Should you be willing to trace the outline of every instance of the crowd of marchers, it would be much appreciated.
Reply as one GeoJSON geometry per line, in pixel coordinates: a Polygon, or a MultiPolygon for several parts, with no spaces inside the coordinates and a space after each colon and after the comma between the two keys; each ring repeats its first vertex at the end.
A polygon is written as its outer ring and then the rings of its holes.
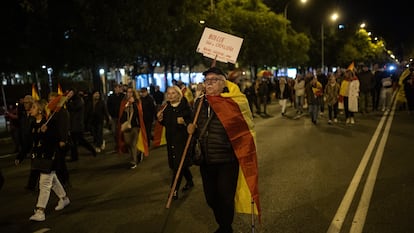
{"type": "MultiPolygon", "coordinates": [[[[203,157],[200,168],[206,200],[212,209],[219,227],[216,232],[233,232],[232,227],[233,216],[237,205],[235,201],[238,172],[244,165],[242,158],[245,149],[241,150],[238,141],[254,139],[248,134],[241,134],[233,130],[247,130],[251,127],[243,119],[255,117],[271,117],[268,107],[272,100],[278,102],[281,116],[296,119],[307,116],[315,126],[325,119],[328,124],[337,124],[342,122],[348,125],[356,124],[355,113],[385,112],[391,110],[392,96],[396,93],[397,109],[414,114],[414,67],[408,67],[398,72],[391,72],[377,64],[371,67],[364,65],[357,68],[353,66],[327,73],[321,71],[298,73],[294,78],[265,76],[252,80],[242,80],[240,75],[228,74],[217,68],[211,68],[204,72],[205,81],[192,87],[180,81],[174,81],[164,93],[159,86],[144,87],[137,90],[131,86],[120,84],[114,85],[112,94],[104,99],[100,91],[96,90],[88,94],[70,87],[64,94],[50,93],[47,100],[36,100],[30,94],[23,97],[16,109],[10,109],[6,116],[10,124],[10,132],[15,144],[16,157],[15,164],[19,165],[24,159],[30,159],[32,164],[28,177],[26,189],[38,192],[38,196],[35,211],[29,220],[44,221],[47,204],[51,190],[60,198],[54,210],[61,210],[71,203],[65,189],[70,186],[69,174],[66,163],[79,161],[79,146],[84,147],[94,158],[107,149],[103,134],[104,127],[109,127],[115,143],[112,151],[122,154],[128,154],[129,159],[128,168],[133,170],[140,164],[163,135],[156,127],[165,128],[167,163],[172,172],[169,199],[178,200],[182,177],[186,182],[182,188],[183,193],[194,186],[193,176],[188,168],[193,165],[190,154],[185,161],[181,161],[182,156],[193,153],[199,142],[203,157]],[[186,147],[187,141],[194,133],[197,143],[192,142],[190,148],[186,147]],[[232,135],[247,135],[246,139],[236,141],[232,135]],[[226,119],[242,119],[243,122],[233,122],[226,119]],[[237,118],[228,115],[240,115],[244,117],[237,118]],[[239,106],[233,110],[234,103],[239,106]]],[[[255,146],[249,154],[254,157],[249,161],[257,161],[255,146]]],[[[250,189],[251,195],[258,190],[250,189]]]]}
{"type": "Polygon", "coordinates": [[[315,71],[304,72],[296,74],[295,78],[266,76],[257,79],[253,82],[250,81],[244,82],[240,85],[249,102],[252,112],[259,116],[266,117],[270,117],[267,106],[272,101],[277,100],[281,108],[280,113],[283,117],[289,117],[297,119],[308,114],[312,123],[317,124],[321,116],[327,115],[326,119],[328,124],[334,124],[343,122],[348,125],[356,124],[355,113],[368,114],[371,112],[386,112],[391,110],[392,98],[393,94],[396,93],[397,110],[406,111],[410,114],[414,113],[414,83],[413,79],[414,75],[414,66],[401,67],[401,69],[391,70],[384,66],[377,64],[370,66],[363,64],[357,68],[352,65],[348,68],[338,69],[334,72],[323,73],[320,68],[315,71]],[[287,113],[289,108],[293,108],[294,112],[287,113]]]}

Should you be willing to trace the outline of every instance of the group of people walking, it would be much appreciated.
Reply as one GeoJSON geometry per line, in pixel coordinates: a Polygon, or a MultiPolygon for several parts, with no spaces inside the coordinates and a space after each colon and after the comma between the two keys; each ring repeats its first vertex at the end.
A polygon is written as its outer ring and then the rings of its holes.
{"type": "Polygon", "coordinates": [[[218,226],[217,233],[226,233],[233,232],[232,225],[234,214],[240,207],[236,202],[241,200],[246,196],[237,193],[249,191],[250,197],[243,203],[251,210],[251,197],[255,203],[254,211],[260,214],[260,209],[257,186],[257,159],[254,128],[250,109],[247,99],[236,84],[226,80],[227,75],[220,69],[213,67],[204,72],[205,80],[195,99],[188,101],[183,88],[176,85],[168,87],[163,102],[156,102],[154,96],[149,94],[147,88],[143,88],[138,91],[131,87],[123,89],[122,85],[115,85],[113,92],[105,102],[98,93],[93,92],[90,100],[86,100],[81,92],[70,88],[65,95],[50,94],[48,103],[44,100],[35,100],[30,96],[26,96],[23,102],[26,110],[21,113],[27,118],[26,138],[27,142],[26,147],[20,147],[16,160],[17,165],[30,156],[32,165],[29,181],[33,188],[38,184],[39,192],[38,199],[34,213],[29,219],[35,221],[43,221],[51,190],[60,198],[54,210],[61,210],[71,203],[65,189],[69,181],[66,165],[66,154],[70,151],[68,161],[77,161],[79,157],[78,146],[83,146],[95,157],[106,147],[101,132],[105,122],[110,122],[116,144],[114,149],[120,153],[127,153],[131,159],[130,169],[135,169],[144,156],[149,154],[150,145],[154,120],[165,127],[167,164],[172,171],[170,190],[173,188],[173,200],[179,199],[179,191],[185,192],[194,187],[193,175],[190,170],[195,149],[188,145],[190,139],[197,139],[201,146],[201,161],[199,165],[205,197],[208,205],[212,210],[218,226]],[[243,172],[244,188],[238,188],[238,180],[243,172]],[[92,142],[86,139],[84,133],[87,131],[91,132],[92,142]],[[88,120],[88,110],[93,118],[88,120]],[[181,181],[184,176],[185,184],[181,186],[181,181]],[[181,162],[183,156],[187,158],[181,162]],[[204,133],[200,134],[202,127],[204,133]]]}
{"type": "MultiPolygon", "coordinates": [[[[384,65],[374,64],[371,69],[368,65],[363,64],[357,69],[353,64],[346,69],[339,69],[326,75],[319,69],[315,72],[298,73],[294,79],[284,77],[272,78],[258,78],[255,85],[248,83],[245,86],[244,91],[249,101],[252,112],[261,113],[261,103],[256,96],[263,95],[261,86],[266,85],[267,92],[273,93],[281,108],[281,115],[286,117],[287,105],[290,101],[296,112],[294,119],[300,118],[303,114],[306,107],[312,123],[317,124],[321,115],[325,114],[325,107],[327,107],[328,113],[327,124],[333,124],[339,122],[338,116],[341,111],[344,115],[343,122],[348,125],[355,125],[355,113],[365,114],[376,111],[386,112],[391,110],[392,93],[399,87],[399,95],[397,95],[397,101],[399,103],[399,109],[404,109],[412,112],[414,108],[413,103],[411,79],[412,68],[403,67],[400,69],[393,70],[384,65]]],[[[267,94],[263,96],[272,96],[272,94],[267,94]]]]}

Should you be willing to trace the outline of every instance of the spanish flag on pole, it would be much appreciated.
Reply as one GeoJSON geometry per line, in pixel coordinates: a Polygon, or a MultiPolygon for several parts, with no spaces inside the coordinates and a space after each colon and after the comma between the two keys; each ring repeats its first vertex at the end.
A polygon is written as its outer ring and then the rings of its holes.
{"type": "MultiPolygon", "coordinates": [[[[164,145],[166,145],[166,129],[157,119],[154,126],[154,130],[153,135],[154,133],[153,140],[153,147],[158,147],[164,145]]],[[[167,106],[167,103],[164,103],[160,108],[159,112],[160,111],[164,111],[167,106]]]]}
{"type": "Polygon", "coordinates": [[[59,82],[58,84],[57,91],[58,95],[63,95],[62,87],[61,86],[59,82]]]}
{"type": "Polygon", "coordinates": [[[166,134],[165,136],[166,131],[165,126],[163,126],[157,119],[154,126],[154,128],[153,144],[153,147],[158,147],[166,144],[166,134]]]}
{"type": "Polygon", "coordinates": [[[227,93],[223,93],[219,96],[207,96],[208,102],[222,123],[227,133],[239,162],[239,167],[240,165],[235,201],[236,212],[241,213],[258,215],[260,221],[261,212],[260,208],[258,184],[258,165],[256,147],[256,135],[254,128],[253,118],[246,98],[237,85],[229,81],[226,81],[229,92],[227,93]]]}
{"type": "Polygon", "coordinates": [[[38,94],[37,87],[35,83],[33,83],[32,86],[32,96],[35,101],[41,100],[40,99],[40,98],[38,94]]]}
{"type": "Polygon", "coordinates": [[[146,157],[147,156],[149,155],[149,147],[147,138],[148,136],[146,132],[145,124],[144,122],[143,115],[143,111],[141,102],[140,102],[137,104],[138,106],[140,127],[140,129],[138,137],[138,141],[136,146],[137,150],[142,151],[146,157]]]}

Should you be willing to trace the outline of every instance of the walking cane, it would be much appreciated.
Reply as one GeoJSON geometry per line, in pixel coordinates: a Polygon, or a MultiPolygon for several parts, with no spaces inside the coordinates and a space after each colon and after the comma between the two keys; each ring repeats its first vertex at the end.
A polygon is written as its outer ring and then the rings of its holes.
{"type": "MultiPolygon", "coordinates": [[[[181,171],[189,146],[190,145],[193,134],[189,134],[187,140],[181,159],[175,178],[169,194],[168,199],[166,206],[167,210],[170,207],[172,199],[173,194],[179,178],[181,171]]],[[[201,97],[200,101],[197,108],[195,116],[193,120],[193,124],[196,124],[203,102],[204,97],[201,97]]]]}

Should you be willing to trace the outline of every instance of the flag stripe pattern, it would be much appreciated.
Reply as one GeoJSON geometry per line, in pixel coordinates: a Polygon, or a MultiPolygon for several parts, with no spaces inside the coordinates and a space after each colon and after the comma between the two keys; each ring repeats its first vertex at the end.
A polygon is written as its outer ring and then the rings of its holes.
{"type": "Polygon", "coordinates": [[[154,134],[153,143],[153,147],[158,147],[166,144],[165,128],[158,120],[155,122],[154,129],[154,134]]]}
{"type": "Polygon", "coordinates": [[[207,96],[208,101],[222,123],[227,133],[239,162],[239,177],[235,199],[236,211],[240,213],[254,213],[258,215],[260,221],[260,206],[258,184],[258,165],[256,147],[256,136],[254,128],[253,118],[246,98],[237,85],[227,80],[228,93],[222,93],[221,96],[207,96]],[[253,208],[251,205],[252,198],[254,201],[253,208]]]}
{"type": "Polygon", "coordinates": [[[37,101],[41,99],[40,98],[38,94],[37,88],[35,83],[33,83],[32,86],[32,95],[33,99],[37,101]]]}
{"type": "MultiPolygon", "coordinates": [[[[137,145],[137,149],[142,152],[143,152],[145,156],[149,156],[149,147],[147,141],[147,136],[143,119],[143,112],[141,103],[137,103],[138,113],[139,111],[139,117],[140,127],[137,145]]],[[[118,134],[119,138],[118,142],[119,146],[119,152],[121,153],[125,152],[125,148],[124,147],[125,143],[123,138],[122,133],[120,130],[121,122],[118,122],[118,134]]],[[[119,116],[118,120],[119,118],[120,120],[124,111],[127,100],[122,100],[120,107],[119,116]]]]}

